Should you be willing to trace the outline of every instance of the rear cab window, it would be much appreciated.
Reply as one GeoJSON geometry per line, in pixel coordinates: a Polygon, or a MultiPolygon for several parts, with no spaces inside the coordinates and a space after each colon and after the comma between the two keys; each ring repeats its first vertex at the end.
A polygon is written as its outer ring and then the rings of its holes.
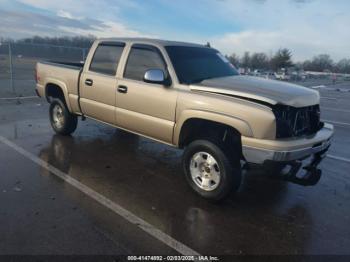
{"type": "Polygon", "coordinates": [[[166,76],[168,75],[167,71],[167,67],[164,59],[161,53],[157,47],[151,45],[139,44],[134,44],[131,48],[124,72],[124,78],[140,81],[143,81],[143,79],[145,72],[151,69],[159,69],[163,70],[163,71],[166,76]]]}
{"type": "Polygon", "coordinates": [[[98,45],[95,52],[90,65],[89,70],[90,71],[113,76],[117,74],[116,73],[121,56],[124,49],[125,43],[113,42],[109,42],[111,43],[102,43],[98,45]]]}

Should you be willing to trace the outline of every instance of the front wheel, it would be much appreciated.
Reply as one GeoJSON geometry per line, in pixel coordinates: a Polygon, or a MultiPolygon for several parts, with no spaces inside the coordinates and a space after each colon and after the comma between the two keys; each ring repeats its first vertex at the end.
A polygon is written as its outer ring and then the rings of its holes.
{"type": "Polygon", "coordinates": [[[234,153],[229,155],[219,146],[212,142],[207,140],[196,140],[190,144],[185,150],[183,157],[183,166],[186,178],[193,190],[200,195],[208,200],[217,201],[224,199],[231,193],[237,191],[241,183],[241,170],[239,158],[235,157],[234,153]]]}
{"type": "Polygon", "coordinates": [[[53,99],[51,102],[49,111],[50,115],[50,119],[51,125],[55,132],[62,135],[69,135],[74,132],[77,127],[77,116],[70,113],[66,105],[59,99],[53,99]]]}

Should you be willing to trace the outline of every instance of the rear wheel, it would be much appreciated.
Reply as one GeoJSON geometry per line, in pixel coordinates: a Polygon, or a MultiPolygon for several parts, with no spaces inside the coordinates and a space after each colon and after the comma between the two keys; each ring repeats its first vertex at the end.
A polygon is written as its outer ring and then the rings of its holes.
{"type": "Polygon", "coordinates": [[[231,193],[237,191],[241,182],[241,171],[239,158],[233,155],[235,154],[230,154],[216,143],[206,140],[195,140],[186,148],[183,157],[183,166],[187,181],[194,191],[208,200],[217,201],[224,199],[231,193]]]}
{"type": "Polygon", "coordinates": [[[77,116],[75,115],[70,113],[67,107],[64,102],[63,102],[59,99],[52,99],[50,106],[49,112],[50,114],[50,119],[51,125],[55,132],[62,135],[69,135],[75,131],[77,127],[77,121],[78,123],[77,116]]]}

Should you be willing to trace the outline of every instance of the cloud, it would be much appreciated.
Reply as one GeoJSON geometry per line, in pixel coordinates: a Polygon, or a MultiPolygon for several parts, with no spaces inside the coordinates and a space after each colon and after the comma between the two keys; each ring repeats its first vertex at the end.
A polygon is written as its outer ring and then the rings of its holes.
{"type": "Polygon", "coordinates": [[[57,12],[57,16],[70,19],[77,19],[75,18],[68,12],[63,10],[62,10],[60,10],[57,12]]]}
{"type": "Polygon", "coordinates": [[[61,10],[59,14],[67,14],[70,16],[66,18],[83,18],[92,17],[96,19],[109,19],[107,20],[115,19],[119,13],[122,7],[128,6],[130,8],[134,6],[130,3],[128,4],[123,2],[128,2],[130,1],[116,0],[50,0],[16,0],[19,2],[29,7],[35,8],[39,10],[46,10],[51,12],[57,15],[57,10],[61,10]]]}
{"type": "Polygon", "coordinates": [[[3,8],[0,11],[0,35],[4,37],[18,38],[29,37],[35,35],[45,36],[82,35],[93,35],[97,37],[151,37],[151,34],[143,33],[133,29],[117,19],[121,7],[132,9],[139,8],[133,2],[125,3],[121,0],[101,0],[97,1],[93,0],[86,0],[82,1],[72,0],[46,1],[48,0],[4,0],[3,8]]]}
{"type": "Polygon", "coordinates": [[[66,11],[60,10],[58,11],[57,15],[53,15],[40,13],[33,13],[25,11],[6,11],[0,10],[0,32],[1,36],[6,37],[18,38],[29,37],[35,35],[45,36],[84,35],[93,35],[97,37],[151,37],[151,35],[141,33],[135,30],[130,29],[122,23],[110,21],[103,21],[96,19],[77,17],[66,11]]]}
{"type": "MultiPolygon", "coordinates": [[[[42,0],[18,0],[18,2],[39,9],[43,9],[52,11],[61,10],[63,6],[65,8],[70,9],[71,13],[82,13],[80,12],[86,13],[87,10],[93,11],[100,10],[102,6],[103,7],[106,7],[106,1],[104,0],[95,1],[93,0],[86,0],[82,1],[74,0],[61,0],[57,1],[53,0],[54,1],[42,0]]],[[[115,4],[111,6],[112,9],[116,9],[116,8],[115,4]]]]}
{"type": "Polygon", "coordinates": [[[234,52],[241,55],[244,51],[257,52],[265,52],[270,53],[285,47],[291,49],[293,53],[293,57],[295,61],[306,59],[318,54],[323,53],[329,54],[336,60],[346,57],[350,57],[350,51],[348,44],[350,41],[350,32],[347,27],[350,23],[350,16],[342,11],[349,9],[349,1],[315,1],[309,0],[277,1],[272,0],[268,1],[235,1],[234,5],[230,2],[221,2],[217,7],[221,16],[227,17],[228,21],[233,21],[240,24],[241,28],[239,31],[229,32],[211,37],[211,41],[218,48],[224,52],[229,54],[234,52]]]}
{"type": "Polygon", "coordinates": [[[156,37],[153,35],[143,34],[135,30],[128,29],[126,26],[120,23],[113,22],[109,21],[111,22],[103,22],[102,24],[98,25],[93,25],[88,29],[63,26],[61,26],[57,27],[62,31],[70,34],[85,35],[91,34],[97,37],[156,37]]]}
{"type": "Polygon", "coordinates": [[[295,30],[257,31],[253,30],[249,30],[236,33],[229,33],[222,36],[218,36],[211,39],[214,47],[220,50],[224,53],[229,54],[235,53],[241,55],[246,51],[253,52],[265,52],[270,55],[280,48],[288,48],[292,51],[294,61],[300,61],[312,57],[318,54],[326,53],[331,55],[336,60],[346,57],[350,57],[350,51],[348,47],[350,40],[349,35],[342,35],[340,36],[336,33],[329,32],[328,34],[321,33],[305,28],[295,30]]]}
{"type": "Polygon", "coordinates": [[[350,39],[350,32],[348,28],[350,17],[346,11],[350,8],[349,0],[328,1],[324,0],[289,0],[285,1],[275,0],[204,0],[150,1],[145,4],[141,1],[107,0],[61,0],[57,1],[39,0],[2,0],[2,6],[0,12],[0,32],[1,36],[18,38],[38,34],[42,36],[75,35],[82,35],[93,34],[99,37],[122,36],[157,36],[161,38],[203,43],[209,41],[216,47],[226,54],[235,53],[241,54],[245,51],[256,52],[273,52],[282,47],[290,48],[296,61],[309,58],[320,53],[329,53],[336,60],[345,57],[350,57],[350,50],[348,46],[350,39]]]}
{"type": "Polygon", "coordinates": [[[32,35],[38,32],[44,35],[51,35],[60,34],[60,31],[57,31],[57,25],[59,24],[66,27],[70,27],[75,28],[88,30],[92,28],[91,24],[102,26],[103,24],[102,22],[93,20],[92,22],[88,19],[78,20],[62,17],[45,15],[37,13],[24,12],[20,11],[4,11],[0,10],[0,16],[1,32],[12,32],[15,34],[20,35],[20,32],[26,32],[27,35],[32,35]]]}

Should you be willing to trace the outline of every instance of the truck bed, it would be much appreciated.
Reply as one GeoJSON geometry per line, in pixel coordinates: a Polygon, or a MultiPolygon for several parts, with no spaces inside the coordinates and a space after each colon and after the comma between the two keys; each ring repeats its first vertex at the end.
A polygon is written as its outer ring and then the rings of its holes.
{"type": "Polygon", "coordinates": [[[84,66],[84,62],[69,62],[55,61],[49,60],[47,61],[41,61],[40,63],[44,64],[48,64],[56,66],[64,67],[68,67],[70,68],[72,67],[82,69],[84,66]]]}
{"type": "Polygon", "coordinates": [[[79,100],[78,102],[79,92],[79,85],[80,75],[83,69],[84,63],[67,62],[55,61],[43,61],[37,63],[36,70],[38,81],[37,86],[38,94],[43,97],[46,97],[46,89],[47,83],[60,86],[65,96],[66,101],[71,111],[78,114],[80,113],[79,100]]]}

